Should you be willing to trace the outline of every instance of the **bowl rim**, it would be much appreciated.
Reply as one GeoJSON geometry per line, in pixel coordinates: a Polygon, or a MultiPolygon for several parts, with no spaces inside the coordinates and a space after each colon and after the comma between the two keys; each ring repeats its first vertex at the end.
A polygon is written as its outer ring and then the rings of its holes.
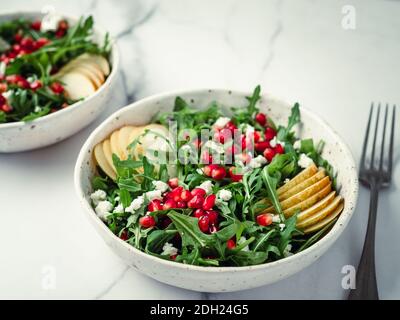
{"type": "MultiPolygon", "coordinates": [[[[56,119],[59,117],[80,107],[86,103],[94,99],[103,92],[105,87],[109,86],[114,80],[118,72],[120,61],[120,54],[116,39],[110,35],[109,37],[111,45],[110,56],[111,57],[110,61],[112,66],[111,71],[106,80],[94,93],[80,101],[78,101],[65,108],[38,118],[28,122],[20,121],[5,123],[0,123],[0,129],[19,128],[26,126],[37,125],[48,120],[56,119]]],[[[43,16],[44,12],[33,10],[20,10],[16,11],[3,12],[0,14],[0,18],[6,16],[11,16],[22,17],[30,15],[35,16],[43,16]]],[[[105,34],[108,32],[101,26],[96,21],[93,27],[94,34],[105,34]]],[[[55,11],[57,13],[71,21],[78,22],[80,17],[55,11]]]]}
{"type": "MultiPolygon", "coordinates": [[[[168,91],[149,96],[129,104],[113,113],[107,118],[96,128],[91,133],[80,150],[74,170],[74,184],[76,193],[86,212],[87,216],[110,236],[112,241],[116,241],[125,249],[141,256],[145,259],[153,260],[153,262],[162,264],[167,267],[175,267],[182,270],[190,270],[209,273],[238,272],[243,272],[273,267],[277,267],[282,264],[291,263],[314,252],[320,247],[327,243],[333,244],[342,233],[348,224],[353,214],[357,203],[359,188],[358,177],[354,157],[347,144],[337,132],[321,117],[315,112],[305,107],[300,106],[300,111],[319,123],[336,138],[342,149],[344,157],[348,158],[351,164],[351,180],[356,182],[348,200],[352,200],[353,205],[347,208],[346,215],[340,214],[339,219],[343,217],[342,221],[338,220],[324,237],[303,251],[281,259],[274,261],[256,265],[244,266],[225,266],[219,267],[190,265],[167,260],[146,253],[136,248],[122,240],[113,233],[96,214],[94,210],[86,199],[85,194],[80,185],[80,178],[85,155],[88,153],[89,146],[93,141],[95,136],[114,119],[124,113],[136,108],[139,105],[153,101],[156,102],[163,99],[184,95],[215,92],[236,94],[244,97],[251,95],[251,92],[222,88],[204,88],[200,89],[191,89],[168,91]]],[[[269,94],[261,94],[261,100],[266,98],[289,105],[285,100],[279,99],[269,94]]]]}

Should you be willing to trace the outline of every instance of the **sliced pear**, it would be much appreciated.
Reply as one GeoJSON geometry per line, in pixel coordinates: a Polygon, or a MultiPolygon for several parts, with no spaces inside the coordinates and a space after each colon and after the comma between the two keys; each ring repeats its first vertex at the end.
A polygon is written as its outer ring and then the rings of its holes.
{"type": "Polygon", "coordinates": [[[92,82],[88,77],[81,73],[75,71],[73,72],[69,72],[61,75],[57,77],[64,85],[65,90],[68,95],[71,99],[76,100],[87,97],[94,93],[96,89],[92,82]]]}
{"type": "MultiPolygon", "coordinates": [[[[170,150],[170,147],[168,142],[169,138],[169,134],[168,129],[161,125],[155,124],[151,124],[144,127],[144,130],[150,130],[141,140],[143,148],[144,148],[146,157],[153,161],[158,161],[162,160],[161,158],[163,152],[164,154],[170,150]]],[[[164,158],[165,162],[168,160],[164,158]]]]}
{"type": "Polygon", "coordinates": [[[292,215],[298,211],[302,211],[307,209],[328,195],[332,189],[330,182],[328,185],[327,185],[321,190],[315,194],[311,195],[310,197],[303,201],[294,205],[291,207],[285,210],[283,210],[284,215],[288,217],[292,216],[292,215]]]}
{"type": "Polygon", "coordinates": [[[87,60],[78,59],[74,59],[60,69],[59,73],[65,73],[78,69],[84,69],[89,72],[96,82],[101,84],[105,82],[105,77],[102,71],[98,66],[97,64],[91,61],[87,60]]]}
{"type": "Polygon", "coordinates": [[[107,139],[103,141],[103,151],[106,159],[109,165],[110,165],[114,172],[116,172],[112,158],[112,153],[110,141],[111,140],[107,139]]]}
{"type": "Polygon", "coordinates": [[[342,197],[341,196],[337,196],[333,201],[329,203],[329,205],[315,214],[300,222],[297,219],[297,227],[303,229],[315,224],[323,219],[334,211],[342,201],[342,197]]]}
{"type": "Polygon", "coordinates": [[[118,143],[119,145],[119,149],[121,153],[120,157],[122,160],[126,160],[128,157],[128,152],[127,148],[129,144],[130,144],[129,139],[131,132],[136,128],[132,126],[123,126],[119,131],[118,139],[119,139],[118,143]]]}
{"type": "MultiPolygon", "coordinates": [[[[128,142],[127,147],[133,142],[142,134],[144,133],[144,127],[136,127],[131,131],[128,142]]],[[[128,154],[131,152],[135,157],[137,157],[144,154],[144,149],[142,143],[137,143],[134,150],[127,150],[128,154]]]]}
{"type": "Polygon", "coordinates": [[[306,234],[318,231],[324,227],[336,218],[342,211],[344,207],[344,205],[343,200],[336,208],[332,213],[319,222],[302,231],[306,234]]]}
{"type": "Polygon", "coordinates": [[[116,130],[111,134],[110,139],[110,145],[111,151],[112,153],[117,155],[120,159],[122,159],[121,156],[122,153],[119,146],[119,136],[120,130],[116,130]]]}
{"type": "Polygon", "coordinates": [[[111,178],[111,179],[116,180],[116,174],[112,168],[109,164],[104,154],[103,149],[103,145],[104,144],[100,143],[95,146],[94,151],[94,157],[96,161],[96,162],[105,174],[111,178]]]}
{"type": "Polygon", "coordinates": [[[300,183],[314,175],[318,170],[319,169],[313,163],[312,165],[306,168],[287,183],[277,189],[277,192],[278,196],[285,193],[286,192],[300,183]]]}
{"type": "Polygon", "coordinates": [[[80,73],[87,77],[92,83],[96,90],[102,85],[102,82],[89,70],[86,68],[81,67],[77,68],[74,68],[73,71],[74,72],[80,73]]]}
{"type": "Polygon", "coordinates": [[[110,66],[107,60],[102,56],[93,54],[85,53],[81,55],[76,59],[83,61],[90,61],[96,64],[105,76],[108,76],[110,72],[110,66]]]}
{"type": "Polygon", "coordinates": [[[310,217],[318,212],[322,210],[332,202],[335,198],[336,192],[332,191],[324,198],[307,209],[299,213],[297,217],[297,221],[298,223],[310,217]]]}

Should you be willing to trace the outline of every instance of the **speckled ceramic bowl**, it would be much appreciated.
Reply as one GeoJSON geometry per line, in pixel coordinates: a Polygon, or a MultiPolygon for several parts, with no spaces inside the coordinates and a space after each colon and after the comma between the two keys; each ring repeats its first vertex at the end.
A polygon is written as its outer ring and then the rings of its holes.
{"type": "MultiPolygon", "coordinates": [[[[25,151],[44,147],[58,142],[65,139],[74,134],[89,124],[104,111],[108,104],[112,89],[116,81],[119,64],[119,56],[117,46],[111,38],[112,44],[110,62],[112,69],[110,74],[104,84],[94,93],[90,96],[64,109],[29,122],[16,122],[0,124],[0,153],[25,151]]],[[[15,13],[0,14],[0,23],[22,17],[33,20],[43,17],[43,14],[39,12],[15,12],[15,13]]],[[[103,42],[106,32],[94,24],[94,37],[95,41],[103,42]]],[[[70,25],[74,25],[79,19],[67,16],[68,15],[60,14],[69,21],[70,25]]]]}
{"type": "MultiPolygon", "coordinates": [[[[171,110],[176,96],[179,95],[197,107],[204,107],[214,100],[225,106],[246,106],[245,96],[250,94],[225,90],[197,90],[193,91],[178,92],[156,95],[134,103],[116,112],[100,125],[90,136],[82,148],[77,161],[75,171],[75,185],[77,193],[86,214],[90,221],[104,240],[114,252],[134,268],[153,278],[165,283],[182,288],[205,292],[221,292],[241,290],[264,285],[278,281],[303,269],[318,259],[330,247],[343,231],[352,216],[357,199],[358,191],[358,180],[354,160],[347,146],[329,125],[307,109],[301,108],[302,124],[298,129],[299,137],[312,137],[316,139],[324,139],[326,143],[324,155],[338,171],[338,182],[341,187],[341,194],[345,200],[345,207],[337,222],[326,236],[310,247],[302,252],[278,261],[255,266],[239,267],[203,267],[187,265],[168,261],[146,254],[134,248],[114,235],[96,215],[90,204],[89,196],[92,191],[90,182],[95,172],[95,168],[92,158],[92,154],[94,146],[108,136],[111,132],[126,124],[139,125],[147,124],[155,113],[161,110],[171,110]]],[[[274,119],[275,123],[285,123],[290,113],[291,104],[264,95],[260,103],[260,108],[274,119]]]]}

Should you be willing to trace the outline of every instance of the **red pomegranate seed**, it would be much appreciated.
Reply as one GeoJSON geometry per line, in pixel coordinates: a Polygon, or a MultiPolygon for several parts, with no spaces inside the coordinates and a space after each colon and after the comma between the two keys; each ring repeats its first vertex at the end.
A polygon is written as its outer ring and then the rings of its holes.
{"type": "Polygon", "coordinates": [[[258,113],[257,115],[256,113],[255,119],[261,126],[265,126],[266,124],[267,118],[265,114],[263,113],[258,113]]]}
{"type": "Polygon", "coordinates": [[[278,154],[283,154],[284,152],[284,148],[281,144],[277,144],[275,148],[274,147],[274,151],[278,154]]]}
{"type": "Polygon", "coordinates": [[[7,83],[0,83],[0,93],[3,93],[7,91],[8,90],[8,86],[7,83]]]}
{"type": "Polygon", "coordinates": [[[225,178],[226,176],[226,172],[224,168],[219,166],[219,167],[216,168],[212,170],[211,175],[212,178],[216,180],[221,180],[225,178]]]}
{"type": "Polygon", "coordinates": [[[204,174],[207,176],[211,176],[211,173],[213,169],[218,167],[219,166],[215,164],[212,164],[205,166],[203,169],[204,174]]]}
{"type": "Polygon", "coordinates": [[[148,215],[144,216],[139,219],[139,223],[142,227],[147,228],[149,228],[155,226],[156,223],[154,217],[150,216],[151,215],[148,215]]]}
{"type": "Polygon", "coordinates": [[[6,113],[8,113],[12,111],[13,110],[12,106],[11,106],[7,104],[3,104],[1,107],[1,110],[5,112],[6,113]]]}
{"type": "Polygon", "coordinates": [[[196,218],[200,218],[200,217],[205,215],[205,211],[204,210],[199,208],[200,209],[196,209],[193,214],[194,217],[196,218]]]}
{"type": "Polygon", "coordinates": [[[41,27],[41,21],[39,20],[35,20],[37,21],[33,21],[31,24],[31,28],[37,31],[40,31],[41,27]]]}
{"type": "Polygon", "coordinates": [[[229,239],[228,241],[227,239],[226,245],[229,250],[231,250],[235,248],[236,247],[236,243],[233,239],[229,239]]]}
{"type": "Polygon", "coordinates": [[[23,39],[21,38],[23,38],[21,33],[19,31],[18,33],[14,35],[14,41],[18,43],[23,39]]]}
{"type": "Polygon", "coordinates": [[[212,234],[218,231],[219,230],[217,226],[213,224],[210,225],[208,230],[210,234],[212,234]]]}
{"type": "Polygon", "coordinates": [[[175,261],[178,255],[179,254],[174,254],[176,255],[172,255],[171,254],[170,259],[175,261]]]}
{"type": "Polygon", "coordinates": [[[190,191],[188,190],[183,190],[181,193],[181,197],[182,201],[187,202],[192,198],[192,195],[190,191]]]}
{"type": "Polygon", "coordinates": [[[265,214],[261,214],[256,217],[256,220],[259,225],[264,226],[268,226],[272,224],[272,215],[267,213],[265,214]]]}
{"type": "Polygon", "coordinates": [[[241,151],[237,145],[234,144],[230,146],[225,150],[225,155],[228,156],[228,155],[232,157],[237,154],[241,151]]]}
{"type": "Polygon", "coordinates": [[[237,128],[235,124],[231,121],[230,121],[226,124],[225,128],[229,129],[232,133],[233,134],[236,129],[237,131],[237,128]]]}
{"type": "Polygon", "coordinates": [[[38,48],[40,48],[48,44],[50,41],[49,39],[42,37],[43,38],[39,38],[35,43],[35,46],[38,48]]]}
{"type": "Polygon", "coordinates": [[[201,163],[204,164],[212,164],[213,162],[213,158],[211,154],[207,151],[204,151],[202,154],[201,159],[201,163]]]}
{"type": "Polygon", "coordinates": [[[204,215],[200,217],[198,223],[199,227],[202,232],[207,232],[209,228],[209,217],[205,215],[204,215]]]}
{"type": "Polygon", "coordinates": [[[9,52],[7,56],[8,60],[11,60],[17,57],[17,54],[14,52],[9,52]]]}
{"type": "Polygon", "coordinates": [[[199,149],[201,145],[201,140],[197,138],[195,138],[192,142],[196,149],[199,149]]]}
{"type": "Polygon", "coordinates": [[[218,220],[218,216],[219,216],[217,211],[213,210],[210,210],[206,212],[206,214],[209,218],[210,223],[213,224],[217,224],[218,220]]]}
{"type": "Polygon", "coordinates": [[[188,207],[187,206],[186,202],[182,201],[178,201],[176,204],[177,209],[178,208],[182,208],[181,209],[188,207]]]}
{"type": "Polygon", "coordinates": [[[33,90],[36,90],[42,87],[42,82],[40,80],[36,80],[30,84],[30,88],[33,90]]]}
{"type": "Polygon", "coordinates": [[[194,195],[192,199],[187,203],[187,206],[190,208],[201,208],[203,204],[204,200],[203,196],[198,195],[194,195]]]}
{"type": "Polygon", "coordinates": [[[167,197],[173,199],[175,202],[182,201],[181,195],[183,190],[184,190],[182,186],[179,186],[177,187],[167,194],[167,197]]]}
{"type": "Polygon", "coordinates": [[[202,197],[206,195],[206,191],[204,189],[200,188],[194,188],[191,192],[192,196],[202,196],[202,197]]]}
{"type": "Polygon", "coordinates": [[[16,53],[18,54],[21,50],[21,48],[22,50],[21,45],[17,44],[15,44],[12,46],[12,50],[16,53]]]}
{"type": "Polygon", "coordinates": [[[214,137],[215,140],[221,143],[224,143],[232,139],[232,134],[231,130],[227,128],[224,128],[219,131],[215,132],[214,137]]]}
{"type": "Polygon", "coordinates": [[[214,194],[209,194],[205,199],[203,205],[203,209],[206,210],[210,210],[214,207],[216,199],[216,195],[214,194]]]}
{"type": "Polygon", "coordinates": [[[126,241],[128,238],[128,232],[125,230],[124,229],[120,235],[120,239],[123,239],[121,240],[126,241]]]}
{"type": "Polygon", "coordinates": [[[267,127],[264,134],[265,134],[265,139],[269,141],[273,139],[276,135],[276,134],[275,130],[270,127],[267,127]]]}
{"type": "Polygon", "coordinates": [[[60,94],[64,92],[64,87],[58,82],[53,82],[50,86],[51,90],[56,94],[60,94]]]}
{"type": "Polygon", "coordinates": [[[243,154],[239,157],[242,159],[240,159],[243,163],[247,164],[251,161],[252,157],[250,154],[246,153],[241,153],[243,154]]]}
{"type": "Polygon", "coordinates": [[[34,42],[32,38],[28,37],[23,37],[20,43],[20,44],[22,48],[28,51],[30,51],[34,49],[34,42]]]}
{"type": "Polygon", "coordinates": [[[163,206],[163,210],[167,210],[172,209],[177,207],[177,202],[175,200],[171,199],[167,199],[164,203],[163,206]]]}
{"type": "Polygon", "coordinates": [[[263,153],[263,156],[270,162],[271,162],[275,155],[275,151],[274,150],[270,148],[266,148],[263,153]]]}
{"type": "Polygon", "coordinates": [[[151,201],[150,202],[148,205],[147,210],[151,212],[156,211],[162,210],[163,208],[163,206],[160,200],[156,199],[151,201]]]}
{"type": "Polygon", "coordinates": [[[55,33],[55,36],[58,38],[60,38],[64,36],[66,32],[66,31],[62,29],[58,29],[55,33]]]}
{"type": "Polygon", "coordinates": [[[261,137],[261,135],[259,131],[254,131],[253,134],[253,139],[255,143],[259,141],[261,137]]]}
{"type": "Polygon", "coordinates": [[[69,29],[68,28],[68,24],[67,21],[63,20],[59,22],[58,29],[65,30],[69,29]]]}
{"type": "Polygon", "coordinates": [[[255,150],[258,152],[263,152],[266,148],[270,147],[270,143],[267,141],[260,141],[255,144],[255,150]]]}
{"type": "Polygon", "coordinates": [[[168,180],[168,185],[171,186],[169,187],[173,189],[177,187],[178,187],[179,181],[177,177],[173,177],[175,178],[172,178],[168,180]]]}
{"type": "Polygon", "coordinates": [[[243,175],[238,173],[239,169],[237,169],[237,168],[233,166],[229,168],[229,173],[230,177],[233,182],[238,182],[242,180],[243,176],[243,175]]]}

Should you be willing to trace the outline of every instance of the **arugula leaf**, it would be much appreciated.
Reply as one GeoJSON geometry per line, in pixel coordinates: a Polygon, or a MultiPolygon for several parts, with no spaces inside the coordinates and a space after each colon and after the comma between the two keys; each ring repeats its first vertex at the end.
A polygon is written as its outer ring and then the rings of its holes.
{"type": "Polygon", "coordinates": [[[285,219],[278,197],[276,190],[277,190],[277,186],[279,179],[276,177],[271,176],[269,172],[269,166],[267,166],[263,168],[262,173],[262,177],[268,196],[272,203],[276,212],[278,213],[282,221],[286,220],[285,219]]]}
{"type": "Polygon", "coordinates": [[[291,114],[288,119],[288,123],[286,127],[280,126],[279,126],[277,134],[277,139],[280,141],[285,141],[292,142],[294,135],[293,131],[292,133],[291,131],[296,124],[300,123],[301,119],[300,115],[299,104],[295,103],[291,110],[291,114]]]}
{"type": "Polygon", "coordinates": [[[120,201],[124,208],[128,207],[131,204],[132,200],[131,196],[128,190],[126,189],[120,189],[120,195],[119,193],[120,199],[120,201]]]}
{"type": "Polygon", "coordinates": [[[298,232],[300,232],[296,229],[297,215],[298,214],[294,214],[285,221],[285,228],[281,232],[281,236],[278,247],[280,251],[282,254],[289,243],[291,239],[293,233],[298,232]]]}
{"type": "Polygon", "coordinates": [[[2,123],[6,122],[6,113],[4,111],[0,111],[0,123],[2,123]]]}
{"type": "Polygon", "coordinates": [[[168,230],[154,230],[154,231],[150,233],[147,239],[145,250],[148,253],[159,253],[162,249],[165,243],[169,241],[175,236],[176,232],[177,231],[171,232],[166,231],[168,230]]]}

